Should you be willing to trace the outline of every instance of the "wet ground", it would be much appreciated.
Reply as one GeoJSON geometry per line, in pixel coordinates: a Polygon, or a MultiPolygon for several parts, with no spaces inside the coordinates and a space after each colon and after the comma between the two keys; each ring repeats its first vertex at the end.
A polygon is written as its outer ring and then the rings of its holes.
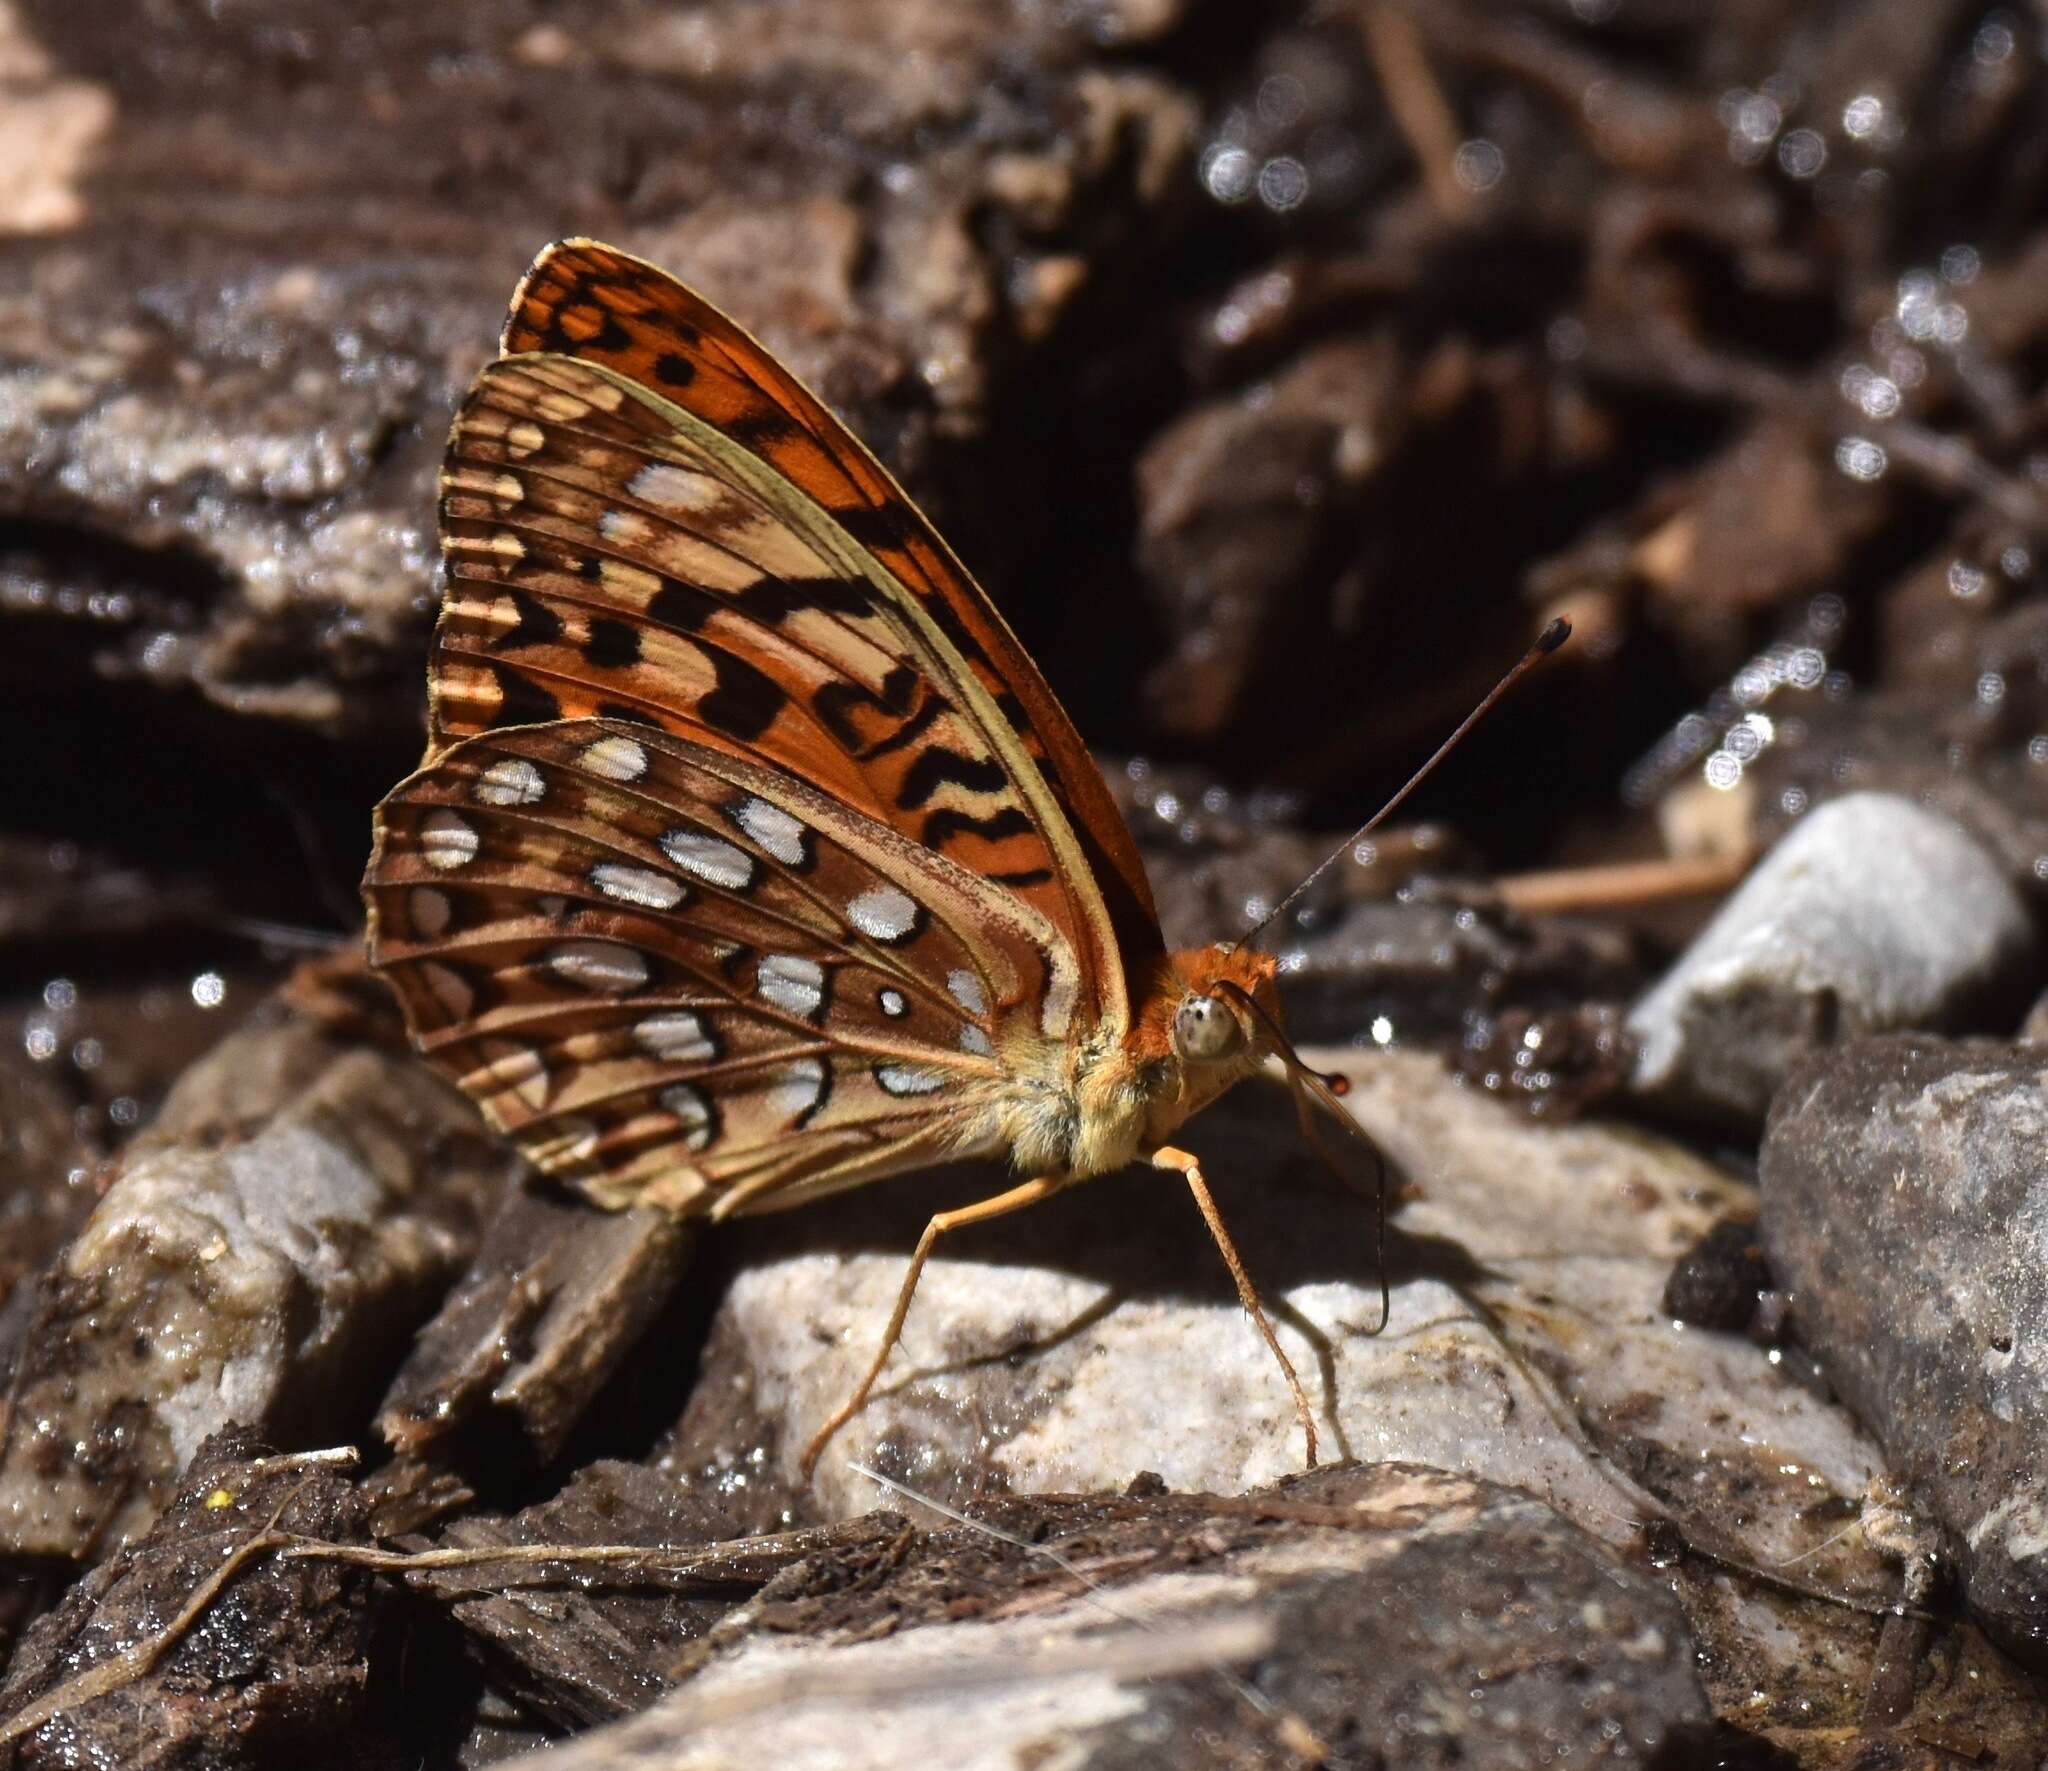
{"type": "Polygon", "coordinates": [[[564,1762],[812,1757],[871,1726],[878,1765],[973,1705],[991,1763],[1497,1763],[1628,1755],[1667,1764],[2034,1764],[2048,1748],[2048,1366],[2040,996],[2048,854],[2048,86],[2030,13],[1947,1],[1681,7],[1655,0],[1223,7],[1182,0],[356,5],[269,0],[180,12],[13,0],[0,18],[0,646],[0,1364],[0,1739],[21,1763],[479,1763],[633,1716],[564,1762]],[[449,417],[534,249],[580,231],[669,265],[783,353],[900,474],[995,596],[1095,748],[1179,942],[1218,939],[1266,911],[1380,802],[1555,615],[1575,637],[1280,925],[1288,1013],[1390,1158],[1391,1231],[1315,1164],[1278,1099],[1234,1101],[1196,1141],[1343,1470],[1302,1483],[1294,1413],[1183,1198],[1155,1176],[1106,1178],[935,1263],[884,1391],[843,1450],[911,1496],[834,1459],[807,1489],[793,1460],[861,1361],[923,1216],[988,1179],[946,1174],[708,1236],[549,1193],[405,1049],[390,1002],[354,968],[370,806],[417,759],[436,580],[432,487],[449,417]],[[499,1563],[434,1576],[256,1555],[179,1642],[138,1651],[219,1559],[267,1528],[384,1550],[633,1542],[701,1556],[687,1576],[546,1567],[529,1597],[499,1563]],[[1107,1618],[1068,1569],[924,1507],[920,1495],[1063,1555],[1135,1617],[1107,1618]],[[1010,1619],[1058,1619],[1034,1663],[1010,1619]]]}

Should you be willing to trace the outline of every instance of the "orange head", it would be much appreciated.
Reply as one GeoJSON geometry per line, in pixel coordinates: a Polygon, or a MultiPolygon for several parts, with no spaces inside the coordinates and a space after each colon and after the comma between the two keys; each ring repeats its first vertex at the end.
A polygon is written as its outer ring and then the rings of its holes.
{"type": "Polygon", "coordinates": [[[1173,1093],[1181,1116],[1194,1111],[1255,1070],[1276,1048],[1275,1037],[1282,1024],[1276,983],[1277,962],[1271,954],[1220,944],[1166,954],[1160,961],[1142,1001],[1131,1042],[1140,1061],[1165,1062],[1178,1076],[1173,1093]]]}

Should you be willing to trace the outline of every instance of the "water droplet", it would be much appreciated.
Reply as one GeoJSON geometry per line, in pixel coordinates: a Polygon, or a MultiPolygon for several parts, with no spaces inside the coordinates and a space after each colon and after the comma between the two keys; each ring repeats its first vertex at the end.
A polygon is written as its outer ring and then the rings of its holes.
{"type": "Polygon", "coordinates": [[[1498,184],[1505,171],[1505,161],[1500,149],[1492,142],[1483,138],[1475,138],[1462,144],[1453,156],[1452,175],[1463,188],[1476,194],[1488,191],[1498,184]]]}
{"type": "Polygon", "coordinates": [[[42,999],[46,1008],[56,1011],[66,1010],[76,1005],[77,997],[76,986],[71,980],[59,977],[48,981],[42,990],[42,999]]]}
{"type": "Polygon", "coordinates": [[[1882,126],[1885,118],[1885,107],[1881,98],[1874,94],[1864,93],[1851,98],[1844,108],[1842,119],[1843,130],[1851,139],[1862,141],[1874,137],[1882,126]]]}
{"type": "Polygon", "coordinates": [[[1887,453],[1877,444],[1862,437],[1846,437],[1836,446],[1835,459],[1838,469],[1849,477],[1864,482],[1874,481],[1882,476],[1888,465],[1887,453]]]}
{"type": "Polygon", "coordinates": [[[1994,67],[2009,59],[2013,53],[2016,43],[2015,34],[2010,24],[1999,18],[1993,18],[1980,26],[1973,39],[1971,49],[1973,58],[1980,66],[1994,67]]]}
{"type": "Polygon", "coordinates": [[[1269,160],[1259,171],[1257,182],[1258,195],[1265,206],[1277,213],[1284,213],[1297,207],[1308,195],[1310,183],[1307,170],[1299,160],[1284,156],[1269,160]]]}
{"type": "Polygon", "coordinates": [[[191,981],[190,992],[193,1002],[201,1008],[210,1009],[220,1006],[224,999],[226,990],[224,979],[216,972],[208,971],[198,975],[191,981]]]}
{"type": "Polygon", "coordinates": [[[1213,198],[1228,205],[1242,202],[1252,194],[1257,169],[1254,157],[1242,147],[1217,143],[1205,150],[1200,163],[1199,174],[1202,184],[1213,198]]]}
{"type": "Polygon", "coordinates": [[[1867,416],[1876,419],[1886,419],[1896,414],[1901,404],[1901,394],[1898,384],[1889,377],[1877,374],[1865,364],[1852,364],[1843,371],[1840,381],[1842,394],[1867,416]]]}
{"type": "Polygon", "coordinates": [[[1809,128],[1800,128],[1787,133],[1778,146],[1778,163],[1788,176],[1802,180],[1814,178],[1823,168],[1827,158],[1826,142],[1818,132],[1809,128]]]}
{"type": "Polygon", "coordinates": [[[1956,244],[1948,247],[1940,254],[1939,271],[1942,279],[1953,286],[1963,286],[1975,281],[1981,270],[1981,258],[1978,250],[1967,244],[1956,244]]]}
{"type": "Polygon", "coordinates": [[[1740,164],[1753,165],[1761,160],[1783,123],[1783,112],[1778,103],[1768,95],[1738,87],[1723,96],[1718,109],[1729,133],[1729,154],[1740,164]]]}
{"type": "Polygon", "coordinates": [[[1299,121],[1307,108],[1308,96],[1303,82],[1291,74],[1275,74],[1264,80],[1259,87],[1255,103],[1260,120],[1273,129],[1285,129],[1299,121]]]}

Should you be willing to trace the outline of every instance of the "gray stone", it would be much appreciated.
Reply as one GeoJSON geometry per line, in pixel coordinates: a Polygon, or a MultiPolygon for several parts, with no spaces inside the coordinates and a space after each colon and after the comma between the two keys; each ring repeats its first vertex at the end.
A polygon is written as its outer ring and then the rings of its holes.
{"type": "Polygon", "coordinates": [[[41,1284],[15,1373],[0,1456],[0,1553],[90,1560],[145,1528],[206,1437],[237,1423],[293,1445],[348,1438],[411,1333],[470,1254],[478,1198],[514,1172],[503,1149],[484,1143],[467,1103],[413,1062],[366,1048],[341,1048],[302,1024],[266,1025],[232,1036],[179,1082],[156,1129],[131,1147],[104,1198],[41,1284]]]}
{"type": "Polygon", "coordinates": [[[1762,1157],[1763,1235],[1773,1273],[1791,1295],[1793,1322],[1839,1392],[1885,1448],[1889,1462],[1955,1535],[1966,1599],[2003,1645],[2039,1663],[2048,1657],[2048,1073],[2039,1047],[1963,1046],[1922,1036],[1862,1042],[1804,1065],[1788,1080],[1773,1109],[1762,1157]]]}
{"type": "MultiPolygon", "coordinates": [[[[227,717],[304,725],[374,743],[417,722],[420,658],[434,581],[430,512],[450,411],[494,343],[520,269],[549,238],[588,231],[674,267],[759,333],[896,465],[928,488],[934,460],[982,432],[991,400],[1055,356],[1049,340],[1111,249],[1125,274],[1170,240],[1185,193],[1196,106],[1182,85],[1098,47],[1095,30],[1168,29],[1181,0],[1054,9],[898,0],[881,28],[834,29],[832,7],[739,4],[650,17],[634,0],[596,0],[568,21],[480,2],[349,15],[293,0],[178,21],[134,56],[70,0],[35,0],[3,11],[10,187],[0,198],[0,509],[13,518],[0,623],[69,621],[75,643],[44,648],[38,689],[118,672],[139,706],[195,691],[227,717]],[[174,166],[196,199],[164,205],[162,180],[174,166]],[[480,157],[471,119],[486,111],[499,133],[480,157]],[[379,99],[364,105],[353,69],[375,65],[379,99]],[[577,69],[579,104],[553,103],[566,67],[577,69]]],[[[1021,525],[990,520],[997,543],[1021,525]]]]}
{"type": "Polygon", "coordinates": [[[1854,794],[1817,808],[1764,859],[1628,1019],[1640,1050],[1632,1084],[1639,1093],[1675,1108],[1745,1125],[1758,1124],[1789,1067],[1807,1053],[1865,1035],[1910,1029],[1965,1030],[1994,1028],[2005,1005],[2016,1015],[2038,975],[2036,943],[2027,908],[1992,854],[1960,827],[1895,795],[1854,794]]]}
{"type": "MultiPolygon", "coordinates": [[[[1670,1552],[1714,1702],[1766,1739],[1821,1764],[1859,1724],[1875,1647],[1866,1611],[1791,1597],[1788,1580],[1875,1610],[1897,1605],[1906,1589],[1892,1549],[1852,1527],[1884,1458],[1847,1411],[1795,1374],[1795,1353],[1673,1322],[1662,1301],[1672,1262],[1720,1218],[1755,1210],[1755,1193],[1664,1138],[1594,1121],[1541,1125],[1414,1054],[1308,1049],[1306,1060],[1351,1078],[1350,1108],[1386,1151],[1399,1208],[1390,1227],[1392,1322],[1380,1336],[1370,1205],[1333,1185],[1307,1152],[1280,1091],[1247,1084],[1190,1123],[1187,1134],[1319,1415],[1323,1457],[1414,1462],[1527,1490],[1603,1541],[1641,1553],[1646,1526],[1670,1552]]],[[[724,1504],[732,1488],[764,1505],[759,1523],[864,1512],[877,1496],[852,1459],[959,1507],[994,1492],[1104,1494],[1156,1470],[1173,1489],[1236,1495],[1302,1469],[1302,1438],[1272,1359],[1244,1316],[1183,1187],[1147,1171],[1106,1176],[1043,1206],[943,1242],[872,1402],[826,1450],[811,1491],[792,1487],[797,1452],[860,1374],[927,1213],[992,1192],[997,1172],[958,1169],[876,1185],[790,1213],[715,1226],[701,1240],[706,1258],[729,1264],[695,1390],[661,1465],[724,1504]]],[[[1972,1627],[1952,1633],[1970,1668],[1941,1687],[2028,1764],[2048,1740],[2023,1681],[1972,1627]]]]}

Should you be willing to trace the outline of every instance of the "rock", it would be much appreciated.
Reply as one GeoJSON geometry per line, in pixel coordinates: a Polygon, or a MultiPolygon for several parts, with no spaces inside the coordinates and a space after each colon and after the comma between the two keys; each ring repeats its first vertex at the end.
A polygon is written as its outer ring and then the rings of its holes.
{"type": "Polygon", "coordinates": [[[1645,1097],[1679,1110],[1743,1124],[1759,1122],[1790,1066],[1811,1051],[1873,1033],[1911,1028],[1958,1029],[1995,1025],[2004,1009],[2016,1016],[2036,978],[2037,947],[2028,911],[1991,854],[1956,825],[1893,795],[1854,794],[1815,809],[1768,855],[1628,1018],[1640,1046],[1633,1085],[1645,1097]]]}
{"type": "MultiPolygon", "coordinates": [[[[1440,825],[1397,827],[1350,845],[1342,829],[1305,833],[1282,821],[1293,808],[1280,794],[1239,794],[1211,773],[1134,758],[1107,778],[1144,857],[1167,943],[1190,947],[1242,934],[1337,849],[1345,853],[1261,940],[1283,956],[1289,1032],[1297,1039],[1333,1043],[1365,1040],[1453,1051],[1509,1031],[1518,1039],[1535,1020],[1636,994],[1644,980],[1627,931],[1585,918],[1519,914],[1500,903],[1478,858],[1440,825]]],[[[1601,1008],[1581,1028],[1558,1027],[1562,1042],[1583,1048],[1584,1067],[1614,1068],[1623,1053],[1622,1041],[1602,1045],[1601,1008]]]]}
{"type": "Polygon", "coordinates": [[[1731,668],[1742,655],[1748,617],[1759,609],[1786,606],[1840,581],[1852,558],[1887,521],[1900,492],[1896,481],[1866,485],[1837,470],[1807,417],[1784,412],[1762,418],[1738,434],[1716,458],[1659,492],[1656,525],[1634,543],[1629,562],[1648,592],[1651,616],[1687,658],[1718,658],[1731,668]]]}
{"type": "MultiPolygon", "coordinates": [[[[1400,444],[1409,417],[1406,364],[1392,335],[1317,345],[1252,393],[1207,403],[1177,420],[1148,446],[1136,469],[1141,514],[1140,559],[1164,621],[1178,639],[1150,676],[1146,690],[1162,729],[1177,738],[1210,737],[1269,707],[1276,693],[1301,691],[1300,659],[1318,654],[1300,644],[1281,644],[1274,624],[1307,616],[1312,605],[1300,595],[1305,584],[1334,579],[1352,560],[1363,492],[1400,444]],[[1261,659],[1275,654],[1293,660],[1287,679],[1260,680],[1261,659]]],[[[1326,644],[1317,662],[1334,669],[1326,644]]]]}
{"type": "Polygon", "coordinates": [[[1716,1224],[1674,1264],[1663,1294],[1663,1306],[1674,1319],[1699,1327],[1737,1334],[1747,1329],[1757,1314],[1759,1294],[1769,1286],[1770,1276],[1764,1262],[1754,1219],[1729,1217],[1716,1224]]]}
{"type": "Polygon", "coordinates": [[[1781,738],[1762,753],[1744,778],[1755,815],[1753,840],[1765,846],[1779,839],[1810,810],[1854,794],[1876,792],[1909,800],[1932,814],[1953,820],[1986,848],[2021,894],[2036,903],[2048,879],[2037,867],[2048,853],[2048,784],[2024,743],[1996,743],[1997,733],[1953,702],[1916,690],[1852,694],[1839,702],[1812,695],[1772,707],[1781,738]]]}
{"type": "Polygon", "coordinates": [[[1861,1041],[1798,1067],[1774,1103],[1762,1156],[1763,1240],[1799,1334],[1844,1400],[1885,1447],[1888,1462],[1953,1534],[1966,1600],[2000,1642],[2037,1664],[2048,1663],[2048,1187],[2041,1166],[2048,1139],[2048,1073],[2039,1047],[1963,1046],[1922,1036],[1861,1041]]]}
{"type": "MultiPolygon", "coordinates": [[[[1400,1212],[1390,1239],[1393,1320],[1381,1336],[1371,1202],[1332,1186],[1302,1141],[1284,1097],[1248,1083],[1188,1127],[1217,1199],[1319,1414],[1324,1456],[1421,1461],[1532,1489],[1596,1532],[1616,1533],[1620,1502],[1609,1467],[1590,1465],[1568,1419],[1582,1419],[1628,1470],[1685,1467],[1684,1504],[1755,1557],[1799,1555],[1819,1540],[1805,1522],[1818,1490],[1860,1496],[1877,1459],[1840,1414],[1781,1377],[1760,1349],[1673,1329],[1661,1296],[1673,1260],[1722,1216],[1753,1207],[1747,1190],[1668,1143],[1591,1124],[1538,1127],[1417,1056],[1310,1050],[1307,1060],[1348,1074],[1355,1114],[1386,1151],[1400,1212]],[[1716,1526],[1718,1494],[1741,1488],[1740,1522],[1716,1526]],[[1699,1448],[1721,1447],[1704,1479],[1699,1448]]],[[[871,1485],[847,1461],[862,1459],[955,1503],[998,1483],[1018,1491],[1115,1489],[1149,1469],[1176,1488],[1235,1493],[1302,1468],[1303,1440],[1278,1369],[1240,1309],[1214,1248],[1177,1180],[1138,1170],[1094,1181],[1029,1212],[963,1233],[930,1261],[894,1358],[869,1405],[827,1449],[804,1505],[843,1517],[872,1505],[871,1485]]],[[[754,1484],[787,1478],[806,1439],[850,1390],[873,1350],[925,1215],[993,1190],[996,1175],[960,1170],[896,1182],[706,1234],[706,1250],[734,1263],[691,1405],[700,1415],[745,1401],[747,1422],[770,1435],[754,1484]]],[[[1341,1156],[1357,1153],[1332,1125],[1322,1134],[1341,1156]]]]}
{"type": "MultiPolygon", "coordinates": [[[[1127,280],[1185,202],[1194,107],[1176,81],[1104,52],[1096,32],[1151,36],[1171,26],[1181,2],[1055,10],[917,0],[846,21],[814,0],[719,4],[651,19],[632,0],[595,0],[566,25],[474,0],[424,13],[386,6],[345,23],[292,0],[175,22],[132,55],[62,0],[27,0],[8,15],[10,102],[93,119],[90,144],[42,169],[39,237],[0,239],[0,308],[10,342],[0,420],[0,501],[13,519],[0,619],[61,631],[21,683],[61,723],[73,688],[114,672],[136,702],[180,704],[194,690],[222,717],[342,734],[371,747],[415,726],[432,579],[434,480],[453,404],[494,343],[515,278],[541,244],[566,232],[597,233],[670,264],[764,336],[895,464],[929,488],[933,457],[977,432],[994,383],[1033,360],[1112,245],[1127,280]],[[206,196],[164,206],[165,167],[206,196]]],[[[11,681],[27,645],[0,655],[0,681],[11,681]]]]}
{"type": "Polygon", "coordinates": [[[174,1482],[209,1435],[237,1422],[299,1446],[347,1440],[413,1331],[468,1256],[481,1201],[517,1173],[508,1152],[484,1138],[468,1105],[414,1062],[365,1049],[340,1049],[303,1024],[270,1022],[231,1037],[181,1079],[154,1130],[131,1146],[105,1196],[41,1285],[15,1374],[0,1465],[0,1553],[90,1560],[147,1527],[174,1482]]]}
{"type": "MultiPolygon", "coordinates": [[[[1415,356],[1389,327],[1308,344],[1269,375],[1188,409],[1148,442],[1137,464],[1138,561],[1167,644],[1144,678],[1144,704],[1163,745],[1205,748],[1241,773],[1265,770],[1295,781],[1355,783],[1362,766],[1414,764],[1457,723],[1540,628],[1524,611],[1482,598],[1477,588],[1507,569],[1496,528],[1461,521],[1453,501],[1479,496],[1511,505],[1541,476],[1547,412],[1532,364],[1511,354],[1482,356],[1460,339],[1415,356]],[[1461,643],[1446,649],[1442,634],[1455,622],[1461,643]]],[[[1512,713],[1475,738],[1474,749],[1517,765],[1512,713]]]]}
{"type": "Polygon", "coordinates": [[[773,1613],[651,1712],[532,1761],[548,1771],[697,1771],[744,1762],[868,1771],[923,1762],[987,1771],[1048,1762],[1131,1768],[1168,1763],[1194,1771],[1321,1760],[1427,1767],[1639,1762],[1701,1744],[1710,1722],[1683,1616],[1669,1593],[1528,1496],[1423,1468],[1374,1464],[1320,1472],[1245,1496],[1055,1497],[989,1503],[974,1509],[1002,1538],[968,1528],[929,1533],[852,1582],[822,1557],[804,1584],[779,1583],[773,1613]]]}
{"type": "Polygon", "coordinates": [[[9,1767],[37,1771],[92,1765],[121,1766],[133,1771],[263,1771],[285,1764],[328,1765],[337,1739],[355,1743],[354,1764],[384,1762],[370,1725],[371,1576],[334,1561],[255,1556],[159,1658],[135,1664],[104,1694],[65,1700],[65,1689],[76,1677],[120,1672],[119,1659],[150,1644],[240,1545],[270,1527],[339,1544],[362,1542],[364,1509],[351,1483],[330,1459],[267,1456],[252,1434],[215,1435],[201,1447],[183,1484],[148,1531],[85,1576],[25,1636],[0,1696],[0,1744],[20,1733],[9,1767]]]}
{"type": "Polygon", "coordinates": [[[1574,1118],[1622,1092],[1633,1051],[1623,1030],[1621,1010],[1617,1004],[1593,1002],[1540,1014],[1517,1008],[1491,1016],[1474,1016],[1456,1056],[1456,1072],[1463,1080],[1517,1103],[1533,1117],[1574,1118]]]}

